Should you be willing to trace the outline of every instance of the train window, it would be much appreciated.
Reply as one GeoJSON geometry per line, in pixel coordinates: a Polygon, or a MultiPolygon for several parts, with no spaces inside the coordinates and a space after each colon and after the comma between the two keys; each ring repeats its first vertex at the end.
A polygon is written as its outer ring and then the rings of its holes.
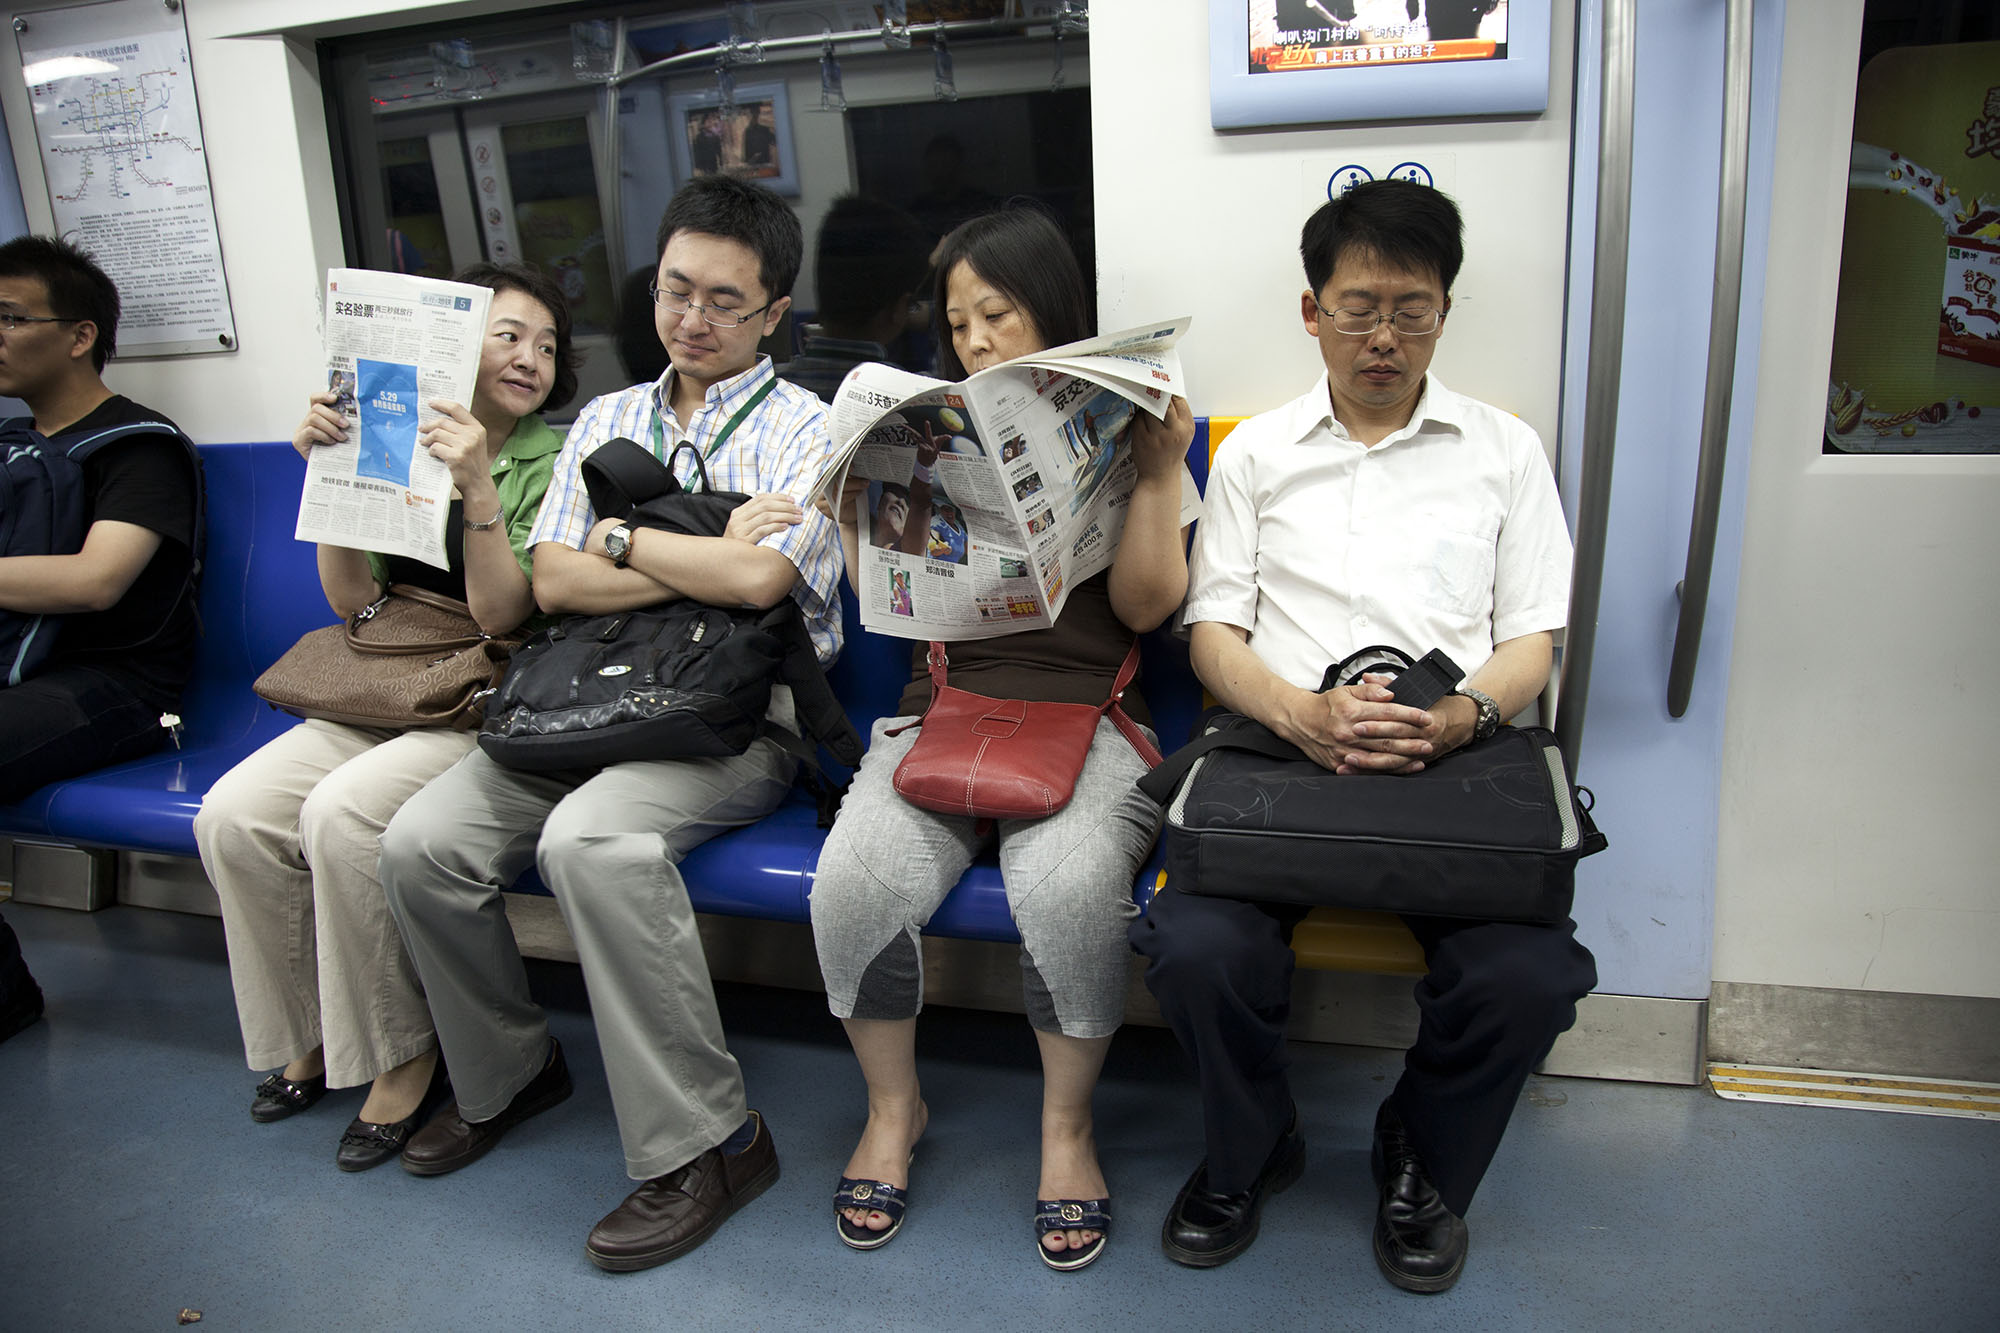
{"type": "MultiPolygon", "coordinates": [[[[794,291],[797,316],[765,348],[781,361],[791,355],[815,315],[814,235],[835,198],[860,192],[909,212],[934,238],[972,212],[1022,195],[1041,200],[1068,229],[1085,275],[1094,274],[1087,32],[1083,0],[911,0],[907,31],[884,34],[880,6],[836,0],[775,0],[729,7],[667,1],[650,5],[560,5],[509,18],[410,26],[325,40],[319,48],[332,125],[347,263],[440,276],[480,259],[535,262],[557,276],[570,300],[586,361],[578,404],[636,378],[616,350],[621,282],[652,263],[656,221],[675,188],[695,169],[724,169],[763,179],[792,200],[807,234],[806,263],[794,291]],[[735,118],[709,110],[724,97],[717,54],[728,49],[735,118]],[[710,124],[724,140],[711,155],[692,136],[710,124]],[[840,82],[825,94],[829,41],[840,82]],[[932,41],[943,23],[949,59],[938,60],[932,41]],[[609,97],[604,76],[622,71],[609,97]]],[[[892,346],[892,354],[921,369],[929,348],[920,333],[892,346]]],[[[650,310],[628,313],[649,328],[650,310]]]]}
{"type": "Polygon", "coordinates": [[[1909,0],[1866,0],[1823,450],[1827,453],[2000,453],[2000,94],[1993,73],[2000,65],[2000,12],[1988,6],[1942,6],[1909,0]]]}

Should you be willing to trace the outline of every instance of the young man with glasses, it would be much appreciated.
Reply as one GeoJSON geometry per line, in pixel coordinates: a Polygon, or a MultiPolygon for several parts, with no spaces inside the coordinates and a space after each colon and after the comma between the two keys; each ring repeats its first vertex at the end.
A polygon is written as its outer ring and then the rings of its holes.
{"type": "MultiPolygon", "coordinates": [[[[1304,330],[1317,342],[1325,373],[1302,398],[1243,423],[1217,450],[1194,548],[1185,616],[1196,673],[1224,705],[1259,720],[1335,773],[1405,773],[1488,734],[1539,696],[1567,610],[1571,549],[1546,456],[1534,431],[1508,413],[1450,391],[1428,372],[1462,258],[1460,215],[1449,199],[1428,187],[1387,179],[1358,186],[1315,212],[1302,232],[1304,330]],[[1326,666],[1376,643],[1420,654],[1437,647],[1470,671],[1460,689],[1425,711],[1396,704],[1380,676],[1317,694],[1326,666]]],[[[1467,1250],[1464,1214],[1501,1138],[1522,1087],[1596,981],[1592,956],[1563,928],[1407,917],[1430,969],[1416,990],[1421,1024],[1402,1077],[1375,1117],[1372,1164],[1378,1196],[1373,1251],[1384,1275],[1408,1291],[1442,1291],[1457,1281],[1467,1250]]],[[[1296,1181],[1304,1166],[1304,1136],[1286,1076],[1285,1034],[1294,961],[1288,941],[1307,909],[1175,892],[1170,884],[1130,932],[1163,1012],[1198,1066],[1208,1153],[1173,1203],[1161,1233],[1168,1257],[1197,1268],[1229,1262],[1254,1241],[1267,1197],[1296,1181]]]]}
{"type": "MultiPolygon", "coordinates": [[[[615,1272],[651,1267],[691,1250],[779,1175],[770,1131],[747,1106],[742,1074],[728,1049],[678,861],[702,840],[765,816],[789,790],[796,761],[766,738],[738,757],[622,762],[593,772],[510,771],[476,750],[404,805],[382,836],[382,880],[412,959],[424,983],[457,1101],[409,1140],[401,1160],[413,1175],[442,1175],[478,1160],[514,1125],[564,1100],[572,1086],[562,1055],[532,997],[498,894],[536,864],[567,920],[585,976],[633,1193],[594,1227],[585,1246],[592,1263],[615,1272]]],[[[724,607],[770,607],[794,597],[823,664],[840,648],[838,535],[829,519],[792,501],[829,451],[826,410],[814,395],[777,379],[757,343],[783,317],[802,254],[802,230],[787,204],[762,187],[718,176],[696,178],[673,198],[659,226],[655,324],[671,363],[661,379],[594,400],[581,412],[561,452],[534,531],[536,602],[548,613],[614,614],[684,597],[724,607]],[[701,453],[713,489],[749,493],[720,538],[693,537],[594,514],[580,475],[583,458],[617,437],[650,445],[687,484],[695,471],[683,443],[701,453]]],[[[795,729],[790,690],[777,687],[769,720],[795,729]]]]}
{"type": "MultiPolygon", "coordinates": [[[[116,285],[83,251],[59,239],[25,235],[0,246],[0,395],[22,400],[30,414],[0,423],[0,451],[25,458],[41,454],[50,485],[68,487],[76,474],[64,454],[81,459],[82,547],[0,556],[0,612],[8,613],[10,650],[0,665],[0,802],[13,802],[50,782],[144,755],[167,741],[161,714],[174,711],[192,667],[196,640],[195,590],[201,480],[195,451],[169,420],[108,389],[100,376],[115,347],[120,301],[116,285]],[[54,651],[31,671],[29,649],[52,635],[54,651]]],[[[42,1011],[42,996],[23,964],[12,930],[0,921],[0,1041],[33,1021],[42,1011]]],[[[23,514],[5,514],[11,544],[28,537],[23,514]]]]}

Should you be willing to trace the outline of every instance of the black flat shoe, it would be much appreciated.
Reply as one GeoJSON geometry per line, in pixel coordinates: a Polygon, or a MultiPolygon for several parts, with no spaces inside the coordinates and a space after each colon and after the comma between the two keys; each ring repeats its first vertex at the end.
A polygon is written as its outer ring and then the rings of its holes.
{"type": "Polygon", "coordinates": [[[368,1170],[400,1156],[411,1135],[427,1118],[431,1112],[449,1093],[450,1083],[440,1059],[423,1097],[410,1115],[396,1122],[379,1124],[355,1118],[343,1133],[336,1156],[336,1165],[341,1171],[356,1172],[368,1170]]]}
{"type": "Polygon", "coordinates": [[[324,1074],[303,1080],[288,1080],[279,1072],[269,1076],[257,1086],[250,1113],[254,1121],[265,1123],[279,1121],[311,1108],[327,1093],[327,1086],[324,1074]]]}
{"type": "Polygon", "coordinates": [[[1381,1196],[1372,1242],[1379,1269],[1395,1285],[1411,1292],[1432,1293],[1449,1289],[1461,1275],[1469,1246],[1469,1232],[1463,1220],[1446,1208],[1395,1112],[1386,1101],[1377,1113],[1370,1165],[1381,1196]]]}
{"type": "Polygon", "coordinates": [[[1239,1193],[1224,1193],[1213,1190],[1208,1183],[1208,1163],[1204,1160],[1178,1194],[1162,1227],[1162,1246],[1169,1258],[1186,1266],[1211,1267],[1222,1265],[1246,1250],[1257,1237],[1262,1210],[1269,1196],[1282,1191],[1298,1181],[1304,1168],[1304,1142],[1295,1110],[1290,1124],[1271,1151],[1250,1190],[1239,1193]]]}

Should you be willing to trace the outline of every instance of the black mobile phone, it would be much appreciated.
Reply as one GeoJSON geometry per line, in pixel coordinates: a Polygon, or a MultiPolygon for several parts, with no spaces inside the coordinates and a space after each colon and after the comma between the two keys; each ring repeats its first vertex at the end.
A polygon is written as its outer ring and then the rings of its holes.
{"type": "Polygon", "coordinates": [[[1397,674],[1388,687],[1396,703],[1420,709],[1427,709],[1451,693],[1465,674],[1442,650],[1434,648],[1407,669],[1397,674]]]}

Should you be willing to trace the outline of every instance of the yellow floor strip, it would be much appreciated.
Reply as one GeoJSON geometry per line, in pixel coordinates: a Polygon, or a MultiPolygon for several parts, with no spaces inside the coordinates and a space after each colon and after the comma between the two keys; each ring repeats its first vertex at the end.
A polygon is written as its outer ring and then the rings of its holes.
{"type": "Polygon", "coordinates": [[[1870,1074],[1774,1067],[1710,1064],[1710,1083],[1717,1094],[1726,1098],[1796,1105],[1824,1106],[2000,1120],[2000,1085],[1956,1080],[1901,1078],[1870,1074]]]}

